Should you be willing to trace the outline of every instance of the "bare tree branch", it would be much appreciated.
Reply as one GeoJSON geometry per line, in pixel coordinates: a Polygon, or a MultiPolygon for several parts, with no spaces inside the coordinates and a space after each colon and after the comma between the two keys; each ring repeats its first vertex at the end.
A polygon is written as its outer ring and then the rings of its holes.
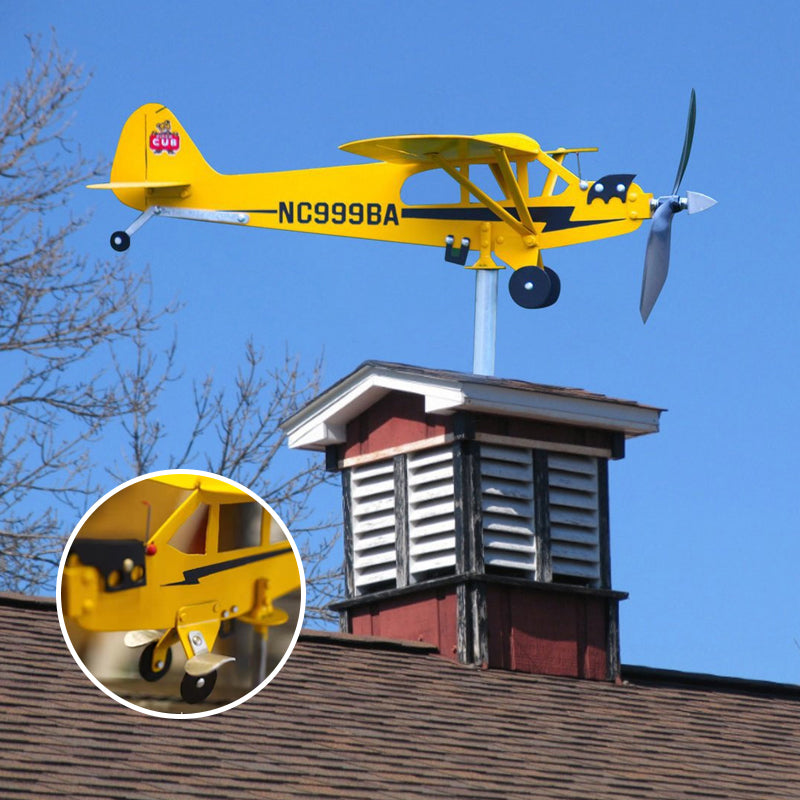
{"type": "Polygon", "coordinates": [[[0,588],[28,591],[50,582],[68,527],[60,518],[65,508],[81,508],[96,489],[91,485],[89,447],[106,422],[131,412],[131,403],[104,365],[126,341],[135,340],[156,328],[160,314],[151,311],[148,274],[132,274],[125,263],[92,262],[70,249],[70,238],[85,222],[67,215],[71,189],[96,175],[102,164],[86,158],[67,137],[71,110],[86,83],[81,69],[54,44],[45,50],[38,39],[29,39],[30,64],[21,80],[9,83],[0,93],[0,365],[0,588]]]}
{"type": "Polygon", "coordinates": [[[121,420],[128,444],[128,456],[121,467],[112,467],[112,476],[118,480],[158,469],[198,468],[239,481],[267,500],[285,523],[298,544],[306,573],[308,589],[307,617],[321,622],[335,618],[326,605],[340,593],[342,575],[340,562],[335,556],[340,531],[331,519],[320,519],[314,508],[314,491],[330,479],[319,460],[308,460],[302,467],[289,470],[279,463],[286,448],[286,438],[279,424],[318,392],[322,365],[319,359],[307,375],[301,368],[299,358],[286,352],[279,367],[267,369],[263,354],[251,340],[244,345],[244,361],[230,387],[218,387],[211,376],[194,385],[190,429],[179,447],[175,440],[175,426],[164,427],[157,409],[164,387],[174,381],[175,347],[158,357],[147,351],[145,339],[136,340],[139,351],[130,370],[117,363],[118,383],[131,399],[133,407],[121,420]],[[174,455],[165,459],[159,451],[168,448],[174,455]]]}
{"type": "Polygon", "coordinates": [[[152,470],[185,467],[201,468],[239,481],[266,499],[286,523],[301,548],[309,589],[308,614],[315,619],[331,619],[326,604],[339,593],[341,570],[333,555],[339,534],[330,520],[320,519],[313,509],[312,493],[328,479],[321,465],[309,462],[297,469],[284,467],[286,443],[280,424],[319,390],[321,360],[306,374],[288,350],[278,366],[267,369],[263,354],[252,340],[245,343],[241,365],[231,386],[222,386],[210,375],[192,382],[186,438],[177,440],[175,419],[164,424],[159,410],[167,387],[188,388],[179,370],[175,339],[161,352],[152,349],[149,341],[165,315],[178,310],[174,304],[156,313],[152,309],[149,272],[132,273],[123,258],[92,262],[70,249],[71,236],[86,222],[67,213],[72,190],[105,170],[100,162],[88,159],[68,136],[70,114],[87,82],[81,68],[54,43],[45,50],[38,39],[29,39],[31,62],[23,77],[0,91],[0,501],[0,588],[31,592],[51,583],[69,528],[99,493],[92,478],[98,465],[120,482],[152,470]],[[114,462],[97,443],[101,435],[121,430],[127,444],[125,454],[114,462]]]}

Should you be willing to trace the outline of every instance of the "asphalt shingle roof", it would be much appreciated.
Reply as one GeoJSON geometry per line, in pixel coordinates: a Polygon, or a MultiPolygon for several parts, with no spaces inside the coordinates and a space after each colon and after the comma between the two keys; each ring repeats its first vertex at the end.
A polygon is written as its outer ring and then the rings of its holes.
{"type": "Polygon", "coordinates": [[[335,634],[305,634],[273,683],[247,703],[217,716],[183,720],[157,719],[123,708],[96,689],[78,668],[64,645],[53,601],[24,600],[0,596],[0,748],[0,796],[9,800],[58,797],[163,800],[170,798],[425,798],[589,798],[596,800],[631,798],[800,798],[800,690],[740,681],[682,680],[680,675],[644,671],[622,685],[479,669],[455,664],[423,645],[388,643],[335,634]]]}

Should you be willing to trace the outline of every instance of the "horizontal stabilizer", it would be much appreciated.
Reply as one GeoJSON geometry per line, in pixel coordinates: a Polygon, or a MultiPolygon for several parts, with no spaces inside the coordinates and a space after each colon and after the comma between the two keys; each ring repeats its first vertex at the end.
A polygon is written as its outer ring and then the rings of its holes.
{"type": "Polygon", "coordinates": [[[113,182],[87,185],[86,188],[91,189],[123,190],[128,189],[153,189],[188,188],[191,184],[186,181],[177,182],[157,181],[135,181],[133,182],[113,182]]]}

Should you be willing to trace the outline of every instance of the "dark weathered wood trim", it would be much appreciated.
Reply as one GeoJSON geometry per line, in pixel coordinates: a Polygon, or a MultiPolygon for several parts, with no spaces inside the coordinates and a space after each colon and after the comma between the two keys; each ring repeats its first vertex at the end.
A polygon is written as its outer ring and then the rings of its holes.
{"type": "Polygon", "coordinates": [[[607,606],[607,644],[606,648],[607,668],[607,679],[613,681],[618,681],[621,669],[620,661],[619,605],[618,601],[612,598],[606,600],[607,606]]]}
{"type": "Polygon", "coordinates": [[[626,441],[624,432],[615,432],[612,434],[611,449],[611,459],[618,460],[625,458],[626,441]]]}
{"type": "Polygon", "coordinates": [[[473,440],[460,440],[453,443],[453,459],[456,541],[456,574],[473,573],[482,573],[484,569],[482,530],[482,513],[479,445],[473,440]]]}
{"type": "Polygon", "coordinates": [[[352,633],[351,622],[351,611],[345,608],[339,611],[339,628],[342,633],[352,633]]]}
{"type": "Polygon", "coordinates": [[[462,575],[451,575],[433,579],[401,588],[386,589],[364,596],[342,600],[329,604],[329,608],[336,611],[346,608],[354,608],[385,600],[391,600],[439,588],[458,585],[470,581],[487,585],[492,584],[514,586],[541,592],[610,598],[616,600],[628,599],[628,593],[569,584],[537,582],[524,578],[503,575],[467,573],[462,575]]]}
{"type": "Polygon", "coordinates": [[[540,449],[533,449],[533,456],[534,522],[536,549],[535,576],[537,581],[549,583],[553,580],[550,527],[548,452],[540,449]]]}
{"type": "Polygon", "coordinates": [[[467,571],[477,573],[485,572],[483,536],[482,497],[481,463],[480,445],[474,441],[465,442],[466,468],[465,482],[470,502],[467,507],[467,528],[470,532],[471,556],[467,566],[467,571]]]}
{"type": "Polygon", "coordinates": [[[600,581],[600,588],[611,588],[611,582],[610,524],[608,470],[608,463],[606,459],[597,458],[598,524],[600,581]]]}
{"type": "Polygon", "coordinates": [[[355,597],[354,580],[354,544],[352,524],[352,502],[351,469],[345,469],[341,471],[343,507],[343,527],[344,561],[346,599],[355,597]]]}
{"type": "Polygon", "coordinates": [[[396,580],[398,588],[408,586],[410,582],[409,545],[408,496],[407,461],[406,453],[394,456],[394,476],[395,542],[397,576],[396,580]]]}
{"type": "Polygon", "coordinates": [[[472,663],[472,655],[474,651],[474,630],[472,622],[471,605],[467,582],[461,582],[456,587],[456,644],[458,661],[462,663],[472,663]]]}
{"type": "Polygon", "coordinates": [[[471,413],[461,411],[454,414],[452,420],[452,427],[453,435],[456,440],[471,440],[475,438],[476,430],[475,416],[471,413]]]}
{"type": "Polygon", "coordinates": [[[329,472],[337,472],[340,470],[339,461],[339,445],[328,445],[325,449],[325,469],[329,472]]]}
{"type": "Polygon", "coordinates": [[[486,584],[482,582],[474,582],[470,584],[472,603],[472,615],[474,627],[473,654],[473,662],[482,666],[488,666],[489,660],[488,621],[488,614],[486,590],[486,584]]]}
{"type": "Polygon", "coordinates": [[[455,441],[452,446],[453,462],[454,516],[455,555],[455,572],[460,575],[469,571],[468,566],[471,561],[471,537],[469,529],[468,512],[471,500],[466,479],[467,474],[465,450],[467,443],[463,441],[455,441]]]}

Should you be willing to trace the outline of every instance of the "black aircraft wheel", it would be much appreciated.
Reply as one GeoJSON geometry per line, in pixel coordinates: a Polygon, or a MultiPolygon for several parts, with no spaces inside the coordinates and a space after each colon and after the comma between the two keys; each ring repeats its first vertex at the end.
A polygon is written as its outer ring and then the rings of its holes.
{"type": "Polygon", "coordinates": [[[184,701],[192,704],[201,702],[209,696],[213,689],[216,682],[217,674],[215,671],[202,676],[192,676],[187,673],[184,677],[181,684],[181,695],[184,701]]]}
{"type": "Polygon", "coordinates": [[[551,284],[550,293],[541,307],[548,307],[553,305],[559,299],[561,288],[561,282],[557,273],[549,267],[543,267],[550,280],[551,284]]]}
{"type": "Polygon", "coordinates": [[[141,654],[139,662],[139,671],[141,676],[146,680],[152,682],[157,681],[167,674],[171,664],[172,656],[171,650],[167,649],[165,658],[160,669],[153,669],[153,655],[157,642],[152,642],[145,647],[141,654]]]}
{"type": "Polygon", "coordinates": [[[551,279],[544,269],[533,266],[525,266],[514,271],[509,281],[509,292],[513,300],[522,307],[531,309],[544,307],[551,293],[551,279]]]}
{"type": "Polygon", "coordinates": [[[126,251],[130,246],[130,236],[124,231],[115,231],[110,238],[111,247],[116,251],[121,252],[126,251]]]}

